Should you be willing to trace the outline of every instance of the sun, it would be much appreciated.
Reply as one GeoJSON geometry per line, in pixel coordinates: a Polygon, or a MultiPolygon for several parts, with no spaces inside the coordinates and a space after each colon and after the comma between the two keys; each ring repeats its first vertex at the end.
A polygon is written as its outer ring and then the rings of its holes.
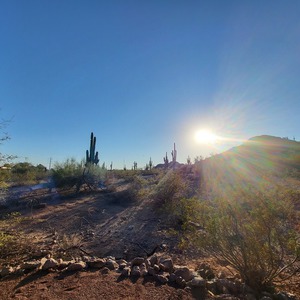
{"type": "Polygon", "coordinates": [[[195,134],[195,139],[197,143],[204,144],[216,144],[218,139],[217,135],[215,135],[212,131],[204,129],[200,130],[198,130],[195,134]]]}

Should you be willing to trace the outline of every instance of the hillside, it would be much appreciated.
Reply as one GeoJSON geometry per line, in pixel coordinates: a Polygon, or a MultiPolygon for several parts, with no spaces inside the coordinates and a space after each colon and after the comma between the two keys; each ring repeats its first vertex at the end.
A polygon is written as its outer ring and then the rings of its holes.
{"type": "Polygon", "coordinates": [[[214,184],[216,189],[224,185],[228,188],[228,185],[233,186],[248,184],[257,185],[263,182],[269,182],[270,184],[283,183],[286,179],[290,180],[300,178],[300,142],[284,139],[277,137],[262,135],[250,139],[241,145],[207,159],[203,163],[203,167],[202,172],[205,183],[214,184]]]}

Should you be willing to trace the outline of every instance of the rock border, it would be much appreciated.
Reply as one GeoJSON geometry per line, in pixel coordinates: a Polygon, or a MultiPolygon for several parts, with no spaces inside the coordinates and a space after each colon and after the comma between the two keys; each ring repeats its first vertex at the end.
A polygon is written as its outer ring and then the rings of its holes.
{"type": "Polygon", "coordinates": [[[198,289],[219,299],[229,299],[233,300],[237,299],[256,300],[254,299],[267,300],[296,300],[295,296],[289,293],[281,292],[274,294],[264,292],[260,298],[256,298],[255,291],[243,284],[239,278],[225,278],[225,274],[221,272],[216,276],[210,267],[205,264],[200,265],[199,270],[195,271],[185,266],[175,265],[171,257],[166,257],[155,254],[148,258],[136,257],[130,263],[123,259],[116,260],[115,258],[110,256],[105,258],[91,257],[87,256],[69,261],[65,261],[61,259],[56,260],[49,255],[39,260],[26,261],[15,267],[9,266],[5,266],[0,269],[0,278],[4,278],[15,275],[23,275],[31,272],[40,270],[47,271],[56,270],[62,272],[76,272],[91,269],[98,269],[103,274],[107,274],[112,271],[117,273],[124,278],[130,277],[139,278],[139,277],[152,276],[159,284],[168,284],[191,290],[198,289]]]}

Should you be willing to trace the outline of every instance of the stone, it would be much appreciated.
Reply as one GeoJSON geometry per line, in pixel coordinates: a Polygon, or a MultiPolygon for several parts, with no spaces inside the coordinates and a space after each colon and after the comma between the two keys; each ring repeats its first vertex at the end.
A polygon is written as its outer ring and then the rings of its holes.
{"type": "Polygon", "coordinates": [[[139,266],[146,261],[145,260],[143,257],[136,257],[132,260],[131,265],[132,266],[139,266]]]}
{"type": "Polygon", "coordinates": [[[183,277],[179,276],[176,275],[176,282],[180,287],[184,288],[186,285],[186,281],[183,277]]]}
{"type": "Polygon", "coordinates": [[[58,269],[61,270],[62,270],[68,267],[68,265],[72,262],[68,261],[64,261],[62,260],[57,262],[60,263],[58,265],[58,269]]]}
{"type": "Polygon", "coordinates": [[[160,267],[158,265],[154,264],[153,268],[155,272],[159,272],[160,271],[160,267]]]}
{"type": "Polygon", "coordinates": [[[160,274],[156,275],[156,277],[157,281],[163,284],[166,284],[168,281],[167,275],[163,274],[160,274]]]}
{"type": "Polygon", "coordinates": [[[42,266],[42,270],[47,270],[52,269],[58,267],[58,263],[55,259],[51,258],[46,259],[43,263],[43,259],[41,262],[42,266]]]}
{"type": "Polygon", "coordinates": [[[235,295],[239,293],[239,289],[237,285],[233,282],[227,279],[218,279],[216,280],[217,288],[220,292],[226,293],[230,293],[235,295]]]}
{"type": "Polygon", "coordinates": [[[206,288],[211,292],[214,294],[218,293],[217,292],[217,285],[215,281],[216,280],[212,280],[210,281],[206,281],[206,288]]]}
{"type": "Polygon", "coordinates": [[[122,264],[123,266],[124,264],[127,265],[127,261],[123,259],[119,259],[118,261],[117,259],[117,262],[120,266],[122,264]]]}
{"type": "Polygon", "coordinates": [[[206,286],[206,280],[201,277],[196,277],[194,278],[190,281],[188,282],[191,287],[198,288],[205,288],[206,286]]]}
{"type": "Polygon", "coordinates": [[[141,276],[140,267],[138,266],[133,266],[131,270],[131,274],[130,275],[134,277],[139,277],[141,276]]]}
{"type": "Polygon", "coordinates": [[[119,266],[117,262],[114,260],[110,259],[105,262],[105,267],[109,268],[110,270],[114,270],[118,268],[119,266]]]}
{"type": "Polygon", "coordinates": [[[174,273],[177,277],[182,277],[186,282],[192,280],[194,276],[192,271],[187,267],[183,266],[185,267],[177,267],[174,273]]]}
{"type": "Polygon", "coordinates": [[[156,264],[158,264],[158,259],[157,255],[154,255],[152,256],[148,259],[150,263],[150,264],[152,267],[156,264]]]}
{"type": "Polygon", "coordinates": [[[147,268],[152,267],[151,263],[149,259],[145,259],[145,263],[147,268]]]}
{"type": "Polygon", "coordinates": [[[78,262],[70,263],[66,269],[66,271],[80,271],[85,268],[86,268],[86,263],[82,261],[80,262],[78,262]]]}
{"type": "Polygon", "coordinates": [[[109,273],[110,269],[108,267],[104,267],[104,268],[100,270],[101,274],[105,275],[109,273]]]}
{"type": "Polygon", "coordinates": [[[91,268],[100,269],[104,267],[106,263],[107,262],[103,259],[99,258],[90,258],[90,259],[86,261],[87,265],[91,268]]]}
{"type": "Polygon", "coordinates": [[[0,271],[0,276],[3,277],[10,275],[14,272],[14,269],[10,266],[6,266],[8,267],[3,267],[0,271]]]}
{"type": "Polygon", "coordinates": [[[34,261],[29,261],[25,262],[20,265],[20,268],[26,270],[33,270],[39,268],[41,266],[41,262],[36,260],[34,261]]]}
{"type": "Polygon", "coordinates": [[[174,265],[172,260],[171,258],[167,258],[165,259],[160,259],[159,264],[160,268],[164,271],[167,272],[172,273],[174,269],[174,265]]]}
{"type": "Polygon", "coordinates": [[[148,274],[152,276],[153,276],[158,273],[155,271],[153,267],[148,267],[148,274]]]}
{"type": "Polygon", "coordinates": [[[130,272],[130,268],[129,267],[125,267],[122,271],[121,274],[122,276],[127,277],[129,276],[130,272]]]}
{"type": "Polygon", "coordinates": [[[141,276],[145,276],[148,275],[148,271],[145,263],[144,263],[140,265],[140,270],[141,276]]]}
{"type": "Polygon", "coordinates": [[[176,280],[176,275],[173,273],[172,272],[169,276],[169,282],[175,282],[176,280]]]}
{"type": "Polygon", "coordinates": [[[120,264],[119,265],[119,269],[122,270],[128,265],[126,263],[122,263],[120,264]]]}

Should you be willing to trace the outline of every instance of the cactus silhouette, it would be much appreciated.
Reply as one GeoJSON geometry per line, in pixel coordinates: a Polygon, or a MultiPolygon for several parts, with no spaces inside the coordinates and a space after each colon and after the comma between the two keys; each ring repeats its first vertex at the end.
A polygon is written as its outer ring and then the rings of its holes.
{"type": "Polygon", "coordinates": [[[163,158],[165,166],[165,168],[168,168],[169,162],[167,154],[167,153],[166,151],[166,156],[163,158]]]}
{"type": "Polygon", "coordinates": [[[98,156],[98,152],[99,151],[95,152],[96,144],[96,136],[95,138],[92,131],[90,141],[90,151],[88,150],[86,150],[86,165],[93,164],[97,165],[99,161],[98,156]]]}
{"type": "Polygon", "coordinates": [[[177,158],[177,154],[176,145],[174,142],[174,148],[171,153],[172,155],[172,162],[175,163],[177,158]]]}

